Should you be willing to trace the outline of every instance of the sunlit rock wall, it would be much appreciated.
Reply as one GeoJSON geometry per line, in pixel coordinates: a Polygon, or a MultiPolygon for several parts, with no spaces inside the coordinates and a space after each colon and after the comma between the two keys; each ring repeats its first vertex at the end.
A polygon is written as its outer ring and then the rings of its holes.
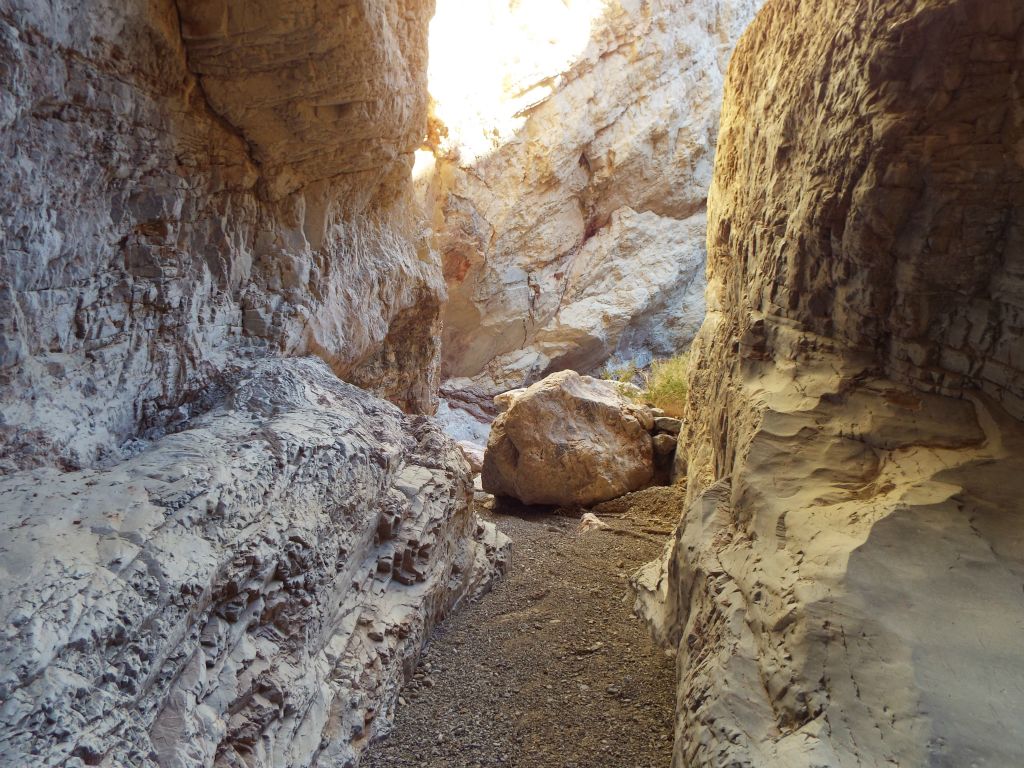
{"type": "Polygon", "coordinates": [[[1024,408],[1024,241],[1022,237],[1024,8],[1012,0],[889,1],[874,3],[769,1],[738,47],[731,63],[709,209],[708,315],[695,344],[681,466],[688,480],[688,506],[665,558],[636,576],[640,606],[658,636],[678,652],[679,691],[676,766],[906,766],[1019,765],[1024,759],[1017,726],[1024,714],[1024,666],[1020,660],[1024,573],[1024,408]]]}
{"type": "Polygon", "coordinates": [[[120,0],[8,0],[0,9],[0,529],[0,764],[23,766],[351,766],[369,738],[387,728],[398,692],[433,624],[490,583],[503,558],[504,539],[472,514],[468,467],[455,446],[424,416],[399,411],[431,411],[436,401],[443,274],[418,225],[409,170],[426,128],[426,36],[432,3],[373,0],[312,2],[120,0]]]}
{"type": "Polygon", "coordinates": [[[450,299],[444,314],[442,374],[457,388],[486,402],[491,394],[527,383],[558,369],[594,370],[611,359],[613,364],[674,354],[692,338],[703,316],[705,200],[710,180],[724,70],[734,42],[759,5],[759,0],[712,2],[681,0],[574,0],[570,2],[474,3],[440,0],[431,33],[430,87],[435,101],[434,145],[437,158],[422,158],[419,187],[433,217],[437,247],[442,254],[450,299]],[[466,43],[461,32],[468,25],[495,31],[466,43]]]}
{"type": "Polygon", "coordinates": [[[432,411],[436,401],[439,313],[445,290],[438,261],[424,241],[410,207],[410,165],[425,130],[427,26],[433,3],[334,2],[294,4],[287,13],[268,3],[74,0],[45,3],[10,0],[0,13],[0,320],[1,447],[5,467],[62,461],[69,468],[117,458],[122,441],[140,433],[158,434],[201,412],[229,366],[267,355],[318,355],[343,377],[390,398],[407,410],[432,411]]]}
{"type": "Polygon", "coordinates": [[[504,545],[503,537],[472,514],[469,471],[457,448],[425,417],[403,415],[397,408],[337,379],[322,361],[308,360],[261,361],[229,383],[225,401],[139,455],[110,468],[65,472],[50,468],[18,472],[0,481],[0,523],[7,532],[0,548],[0,764],[15,766],[349,766],[372,737],[386,727],[395,709],[399,688],[433,625],[456,605],[487,588],[504,545]]]}

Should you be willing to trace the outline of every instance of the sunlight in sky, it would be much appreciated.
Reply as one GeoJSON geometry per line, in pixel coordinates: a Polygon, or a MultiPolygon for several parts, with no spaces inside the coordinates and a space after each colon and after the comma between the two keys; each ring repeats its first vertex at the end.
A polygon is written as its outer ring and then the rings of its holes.
{"type": "MultiPolygon", "coordinates": [[[[605,0],[438,0],[436,13],[430,27],[429,90],[435,103],[434,114],[448,127],[449,135],[439,148],[442,153],[457,147],[462,164],[470,163],[508,141],[525,122],[525,116],[516,114],[547,97],[557,85],[558,78],[586,49],[592,24],[605,9],[605,0]]],[[[430,171],[433,158],[418,156],[413,176],[419,176],[430,171]]]]}

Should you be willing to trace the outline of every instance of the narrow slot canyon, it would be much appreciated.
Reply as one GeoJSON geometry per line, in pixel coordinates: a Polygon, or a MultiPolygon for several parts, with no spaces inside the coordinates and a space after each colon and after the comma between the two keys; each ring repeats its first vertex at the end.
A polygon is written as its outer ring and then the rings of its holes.
{"type": "Polygon", "coordinates": [[[629,574],[657,556],[684,498],[678,489],[654,488],[608,503],[597,511],[611,530],[589,531],[569,517],[511,508],[491,518],[513,543],[514,559],[508,576],[478,602],[450,618],[436,632],[398,706],[394,728],[387,738],[368,749],[361,764],[370,768],[412,766],[556,765],[561,766],[666,766],[671,760],[675,689],[672,658],[653,649],[647,629],[634,615],[625,584],[629,574]]]}
{"type": "Polygon", "coordinates": [[[86,768],[1018,768],[1024,764],[1024,15],[1017,0],[0,0],[0,766],[86,768]]]}

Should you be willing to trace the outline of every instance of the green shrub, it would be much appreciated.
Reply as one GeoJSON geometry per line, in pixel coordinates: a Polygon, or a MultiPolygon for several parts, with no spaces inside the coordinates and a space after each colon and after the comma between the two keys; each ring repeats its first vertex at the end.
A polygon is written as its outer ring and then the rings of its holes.
{"type": "Polygon", "coordinates": [[[667,415],[679,418],[683,416],[688,388],[689,351],[687,351],[670,358],[653,361],[648,371],[644,373],[645,385],[644,399],[649,403],[665,411],[667,415]]]}
{"type": "Polygon", "coordinates": [[[689,350],[670,358],[655,360],[645,369],[633,362],[621,367],[605,367],[599,373],[600,378],[615,383],[620,394],[632,400],[649,404],[661,409],[668,415],[679,418],[683,416],[688,388],[687,374],[689,362],[689,350]],[[639,391],[632,385],[639,385],[639,391]]]}

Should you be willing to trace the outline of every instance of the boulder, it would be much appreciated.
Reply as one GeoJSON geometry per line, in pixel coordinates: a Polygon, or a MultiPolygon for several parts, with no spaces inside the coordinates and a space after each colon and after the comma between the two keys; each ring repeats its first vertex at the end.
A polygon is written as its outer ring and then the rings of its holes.
{"type": "Polygon", "coordinates": [[[511,406],[519,395],[526,391],[526,388],[516,388],[499,394],[493,397],[493,401],[495,406],[499,412],[507,411],[511,406]]]}
{"type": "Polygon", "coordinates": [[[681,420],[675,418],[664,416],[659,416],[654,419],[654,431],[661,433],[665,433],[673,435],[678,435],[681,430],[681,420]]]}
{"type": "Polygon", "coordinates": [[[649,415],[646,410],[623,397],[611,383],[563,370],[548,377],[518,394],[494,422],[484,457],[482,477],[484,490],[499,496],[511,497],[528,504],[587,505],[611,499],[646,486],[654,474],[652,440],[645,426],[649,415]]]}
{"type": "Polygon", "coordinates": [[[662,433],[653,436],[653,446],[655,454],[659,456],[666,456],[670,455],[675,451],[677,443],[677,437],[673,434],[662,433]]]}

